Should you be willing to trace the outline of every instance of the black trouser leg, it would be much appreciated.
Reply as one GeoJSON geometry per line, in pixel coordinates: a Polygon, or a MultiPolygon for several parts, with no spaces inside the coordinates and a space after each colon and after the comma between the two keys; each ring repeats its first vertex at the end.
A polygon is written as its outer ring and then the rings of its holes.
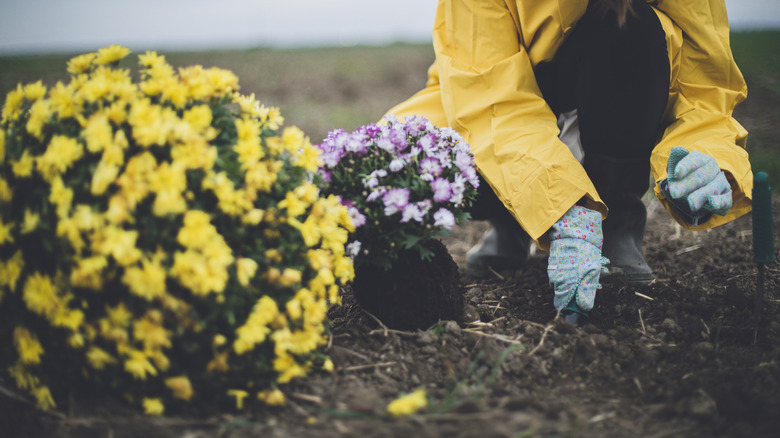
{"type": "Polygon", "coordinates": [[[590,7],[552,61],[536,68],[537,81],[545,99],[556,114],[577,109],[581,144],[585,154],[583,166],[609,211],[607,219],[603,222],[604,238],[603,254],[612,261],[610,269],[630,282],[645,283],[652,280],[652,273],[641,253],[646,221],[646,211],[641,199],[649,186],[649,157],[660,133],[662,116],[668,99],[669,81],[669,64],[664,33],[656,14],[644,1],[634,1],[635,16],[630,16],[623,28],[618,28],[613,17],[600,15],[590,7]]]}

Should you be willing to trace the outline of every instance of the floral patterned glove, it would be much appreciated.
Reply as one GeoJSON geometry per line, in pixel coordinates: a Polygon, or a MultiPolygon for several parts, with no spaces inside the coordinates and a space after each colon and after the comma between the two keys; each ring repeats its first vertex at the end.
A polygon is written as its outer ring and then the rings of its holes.
{"type": "Polygon", "coordinates": [[[671,152],[667,166],[668,177],[665,184],[662,180],[661,188],[667,198],[676,206],[678,211],[682,210],[683,216],[695,225],[705,221],[711,216],[706,213],[713,213],[724,216],[732,206],[732,191],[723,171],[719,167],[715,159],[711,156],[694,150],[690,152],[682,147],[674,147],[671,152]]]}
{"type": "Polygon", "coordinates": [[[548,233],[551,243],[547,270],[550,283],[555,289],[554,307],[559,311],[571,308],[572,303],[579,309],[570,309],[584,313],[593,308],[596,290],[600,288],[599,279],[601,272],[607,270],[603,267],[609,261],[600,255],[603,241],[601,213],[575,205],[554,225],[548,233]]]}

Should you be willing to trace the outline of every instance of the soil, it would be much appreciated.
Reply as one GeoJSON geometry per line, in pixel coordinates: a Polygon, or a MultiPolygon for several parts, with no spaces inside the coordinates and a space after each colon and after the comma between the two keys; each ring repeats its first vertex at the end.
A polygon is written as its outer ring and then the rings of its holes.
{"type": "MultiPolygon", "coordinates": [[[[461,323],[442,320],[426,330],[394,330],[358,306],[349,288],[344,289],[344,305],[331,309],[332,339],[327,350],[337,367],[334,372],[314,375],[283,388],[289,400],[284,408],[254,406],[237,412],[173,413],[163,418],[143,417],[118,401],[76,393],[64,414],[43,414],[5,394],[0,396],[0,422],[6,437],[255,437],[398,437],[638,436],[651,437],[773,436],[780,427],[780,303],[778,262],[765,265],[765,286],[756,345],[753,340],[756,317],[754,311],[758,268],[753,259],[750,215],[708,232],[688,233],[677,227],[655,200],[648,201],[649,219],[644,251],[656,277],[652,285],[640,286],[604,282],[588,326],[576,329],[556,318],[545,270],[547,253],[536,251],[526,268],[479,281],[460,275],[465,308],[461,323]],[[395,419],[386,414],[386,405],[400,395],[424,387],[431,403],[428,408],[412,416],[395,419]]],[[[466,250],[478,240],[488,224],[475,221],[457,228],[453,236],[444,240],[455,262],[462,268],[466,250]]]]}

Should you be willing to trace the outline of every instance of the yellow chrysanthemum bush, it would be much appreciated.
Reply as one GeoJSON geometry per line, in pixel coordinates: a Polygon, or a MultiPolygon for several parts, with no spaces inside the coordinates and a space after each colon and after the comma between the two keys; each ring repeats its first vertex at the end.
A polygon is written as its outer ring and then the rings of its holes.
{"type": "Polygon", "coordinates": [[[137,74],[118,66],[130,50],[114,46],[73,58],[68,64],[71,81],[48,88],[40,82],[19,86],[5,97],[0,128],[0,373],[32,396],[42,410],[52,408],[73,388],[93,387],[119,394],[150,414],[161,414],[166,404],[196,400],[220,400],[241,405],[251,399],[277,405],[285,400],[278,386],[317,368],[333,365],[318,349],[327,339],[326,311],[329,305],[339,301],[339,286],[353,279],[353,265],[343,249],[353,224],[337,197],[322,197],[315,182],[320,153],[296,127],[282,129],[279,111],[238,93],[238,79],[230,71],[197,66],[175,69],[153,51],[140,55],[137,74]]]}

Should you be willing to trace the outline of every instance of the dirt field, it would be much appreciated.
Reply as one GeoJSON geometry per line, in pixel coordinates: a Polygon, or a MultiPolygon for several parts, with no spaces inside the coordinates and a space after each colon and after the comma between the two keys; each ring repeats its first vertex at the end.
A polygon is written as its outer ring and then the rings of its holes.
{"type": "MultiPolygon", "coordinates": [[[[119,401],[77,390],[60,414],[43,414],[4,393],[0,395],[0,435],[7,437],[331,437],[506,437],[575,436],[712,437],[775,436],[780,427],[780,268],[776,262],[766,267],[766,285],[757,345],[753,345],[757,267],[753,260],[750,215],[709,232],[681,232],[655,200],[647,199],[649,220],[644,252],[657,277],[652,285],[637,287],[616,283],[603,285],[587,328],[575,329],[556,320],[545,270],[546,253],[536,253],[526,269],[481,282],[461,276],[466,305],[463,325],[445,321],[426,331],[399,331],[388,329],[356,306],[348,288],[344,290],[344,306],[331,310],[333,339],[327,350],[337,367],[332,374],[318,374],[284,388],[290,402],[283,408],[252,407],[240,412],[172,412],[164,418],[143,417],[119,401]],[[385,411],[388,402],[419,387],[426,389],[431,405],[421,413],[401,419],[390,418],[385,411]]],[[[319,71],[322,80],[304,89],[306,80],[291,76],[284,90],[269,91],[256,87],[259,96],[270,103],[310,98],[318,112],[381,94],[362,115],[368,121],[423,84],[428,51],[376,78],[367,73],[365,82],[343,88],[336,70],[319,71]]],[[[462,266],[467,249],[479,239],[487,224],[474,221],[457,229],[445,242],[455,262],[462,266]]],[[[290,123],[301,125],[315,139],[339,124],[331,120],[308,123],[305,114],[282,108],[290,123]]],[[[774,96],[759,96],[745,109],[754,114],[777,113],[774,96]]],[[[251,74],[218,60],[204,64],[232,68],[243,80],[251,74]]],[[[777,120],[768,128],[762,118],[762,127],[780,139],[777,120]]],[[[757,121],[748,114],[742,121],[749,128],[757,121]]]]}

